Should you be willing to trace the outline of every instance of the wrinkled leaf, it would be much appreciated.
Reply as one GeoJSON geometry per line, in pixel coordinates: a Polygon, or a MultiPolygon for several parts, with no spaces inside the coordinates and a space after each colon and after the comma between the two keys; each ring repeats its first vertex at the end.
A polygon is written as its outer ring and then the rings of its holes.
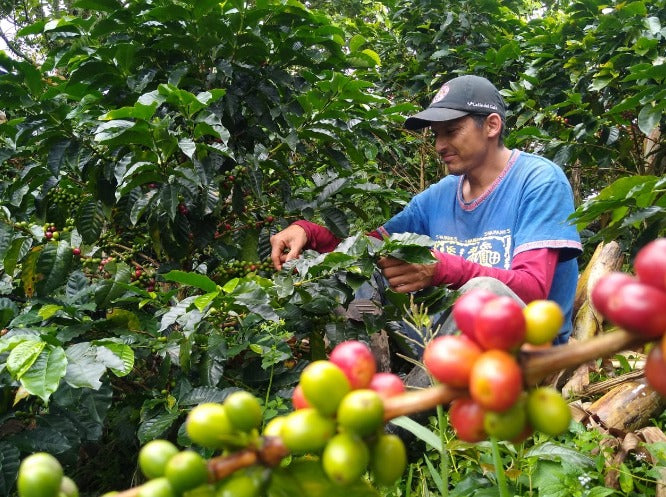
{"type": "Polygon", "coordinates": [[[51,395],[56,391],[61,380],[65,375],[67,367],[67,360],[65,352],[61,347],[46,347],[40,354],[29,370],[25,372],[21,378],[21,383],[30,394],[38,396],[46,403],[51,395]]]}

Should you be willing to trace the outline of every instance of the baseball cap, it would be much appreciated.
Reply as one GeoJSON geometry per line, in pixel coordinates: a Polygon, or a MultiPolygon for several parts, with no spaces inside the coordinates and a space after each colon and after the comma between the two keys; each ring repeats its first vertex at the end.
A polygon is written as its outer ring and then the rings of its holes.
{"type": "Polygon", "coordinates": [[[496,87],[487,79],[479,76],[471,75],[464,75],[452,79],[444,84],[436,94],[428,108],[409,118],[404,122],[404,127],[409,130],[417,130],[428,126],[433,122],[450,120],[459,118],[469,114],[487,114],[496,113],[500,115],[503,121],[505,120],[505,103],[496,87]]]}

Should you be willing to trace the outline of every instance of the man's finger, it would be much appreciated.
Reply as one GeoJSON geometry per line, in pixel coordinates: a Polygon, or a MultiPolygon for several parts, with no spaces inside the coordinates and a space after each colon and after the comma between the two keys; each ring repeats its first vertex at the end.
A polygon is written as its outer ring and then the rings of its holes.
{"type": "Polygon", "coordinates": [[[293,250],[289,250],[289,252],[285,254],[284,260],[285,262],[290,260],[298,258],[300,255],[300,251],[291,249],[293,250]]]}
{"type": "Polygon", "coordinates": [[[277,241],[272,244],[271,257],[272,262],[274,267],[278,271],[282,269],[282,259],[284,248],[284,242],[280,241],[277,241]]]}
{"type": "Polygon", "coordinates": [[[394,257],[389,256],[387,257],[383,257],[378,260],[378,265],[383,269],[399,266],[408,264],[401,260],[394,257]]]}

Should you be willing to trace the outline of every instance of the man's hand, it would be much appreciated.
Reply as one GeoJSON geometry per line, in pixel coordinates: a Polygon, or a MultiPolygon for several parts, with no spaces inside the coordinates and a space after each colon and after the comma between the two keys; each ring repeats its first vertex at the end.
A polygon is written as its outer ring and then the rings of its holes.
{"type": "Polygon", "coordinates": [[[284,263],[295,258],[299,257],[308,240],[305,230],[301,227],[297,225],[290,225],[285,229],[270,237],[271,249],[271,260],[276,270],[281,270],[284,263]]]}
{"type": "Polygon", "coordinates": [[[407,293],[417,291],[432,285],[433,276],[435,272],[436,263],[430,264],[416,264],[408,263],[393,257],[383,257],[377,262],[383,274],[388,281],[390,288],[395,291],[401,293],[407,293]]]}

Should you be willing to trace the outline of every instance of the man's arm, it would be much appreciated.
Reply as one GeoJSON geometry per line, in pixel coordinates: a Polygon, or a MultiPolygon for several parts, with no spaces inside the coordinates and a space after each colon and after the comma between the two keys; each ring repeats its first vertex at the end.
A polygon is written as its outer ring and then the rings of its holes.
{"type": "Polygon", "coordinates": [[[544,248],[525,251],[515,256],[512,262],[511,268],[507,270],[484,266],[466,260],[459,256],[433,251],[439,262],[432,264],[411,264],[392,258],[385,258],[378,262],[392,290],[402,293],[406,293],[419,290],[428,286],[447,285],[456,289],[474,277],[483,276],[493,277],[504,283],[510,288],[525,302],[547,298],[551,287],[554,273],[559,257],[559,250],[544,248]]]}
{"type": "Polygon", "coordinates": [[[283,230],[270,237],[271,249],[271,259],[275,268],[280,271],[284,263],[295,258],[299,257],[304,249],[311,249],[323,253],[331,252],[336,248],[340,241],[332,232],[325,227],[309,221],[301,220],[293,223],[283,230]]]}

